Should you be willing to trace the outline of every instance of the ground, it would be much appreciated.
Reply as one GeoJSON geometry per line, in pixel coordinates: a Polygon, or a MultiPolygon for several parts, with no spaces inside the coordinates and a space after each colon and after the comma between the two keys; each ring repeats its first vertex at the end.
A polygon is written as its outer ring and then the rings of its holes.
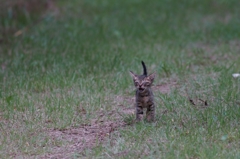
{"type": "Polygon", "coordinates": [[[173,0],[164,1],[130,0],[117,1],[105,0],[74,0],[70,2],[66,1],[51,1],[50,5],[37,18],[31,17],[28,9],[15,20],[11,19],[11,9],[1,22],[1,27],[15,26],[12,31],[5,33],[9,36],[0,36],[0,89],[0,158],[239,158],[239,141],[240,137],[239,128],[240,111],[239,90],[239,78],[233,78],[232,73],[239,73],[240,57],[239,1],[222,1],[210,0],[177,2],[173,0]],[[134,85],[129,70],[141,75],[142,69],[141,63],[142,59],[146,64],[149,73],[155,72],[156,76],[153,87],[156,103],[156,122],[150,123],[146,121],[135,123],[134,94],[134,85]]]}

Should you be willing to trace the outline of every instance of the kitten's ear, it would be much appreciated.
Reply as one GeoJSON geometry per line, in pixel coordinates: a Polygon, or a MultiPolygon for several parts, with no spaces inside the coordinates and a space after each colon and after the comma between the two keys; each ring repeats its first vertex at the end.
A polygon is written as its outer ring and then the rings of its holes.
{"type": "Polygon", "coordinates": [[[153,82],[155,77],[156,73],[151,73],[153,74],[150,74],[147,78],[152,82],[153,82]]]}
{"type": "Polygon", "coordinates": [[[135,75],[132,71],[129,71],[131,76],[132,76],[133,80],[134,79],[137,77],[136,73],[135,75]]]}

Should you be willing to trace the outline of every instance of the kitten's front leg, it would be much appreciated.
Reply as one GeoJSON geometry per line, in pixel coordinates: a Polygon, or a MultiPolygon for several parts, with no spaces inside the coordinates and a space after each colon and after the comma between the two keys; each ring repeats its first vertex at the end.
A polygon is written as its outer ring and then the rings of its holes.
{"type": "Polygon", "coordinates": [[[138,122],[143,120],[143,108],[141,104],[140,103],[136,103],[136,121],[138,122]]]}
{"type": "Polygon", "coordinates": [[[150,122],[154,122],[155,118],[155,105],[156,104],[152,103],[147,107],[146,117],[147,115],[147,120],[150,122]]]}

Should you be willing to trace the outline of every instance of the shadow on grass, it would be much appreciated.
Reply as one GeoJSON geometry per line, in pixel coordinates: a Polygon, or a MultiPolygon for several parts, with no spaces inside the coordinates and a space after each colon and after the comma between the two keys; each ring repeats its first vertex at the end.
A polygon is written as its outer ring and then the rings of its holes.
{"type": "Polygon", "coordinates": [[[53,0],[12,0],[10,1],[0,0],[0,44],[2,43],[6,43],[10,41],[12,36],[18,36],[22,34],[25,31],[32,25],[40,20],[41,20],[42,15],[47,12],[45,11],[56,9],[53,0]]]}

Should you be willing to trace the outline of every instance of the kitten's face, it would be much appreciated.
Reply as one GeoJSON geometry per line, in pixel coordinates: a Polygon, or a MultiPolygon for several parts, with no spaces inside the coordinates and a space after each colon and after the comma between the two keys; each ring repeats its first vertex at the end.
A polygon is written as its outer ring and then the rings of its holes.
{"type": "Polygon", "coordinates": [[[141,92],[142,92],[148,88],[151,87],[151,86],[153,82],[155,77],[155,73],[152,74],[148,76],[142,75],[139,76],[130,71],[130,74],[133,78],[134,84],[136,88],[137,89],[141,92]]]}

